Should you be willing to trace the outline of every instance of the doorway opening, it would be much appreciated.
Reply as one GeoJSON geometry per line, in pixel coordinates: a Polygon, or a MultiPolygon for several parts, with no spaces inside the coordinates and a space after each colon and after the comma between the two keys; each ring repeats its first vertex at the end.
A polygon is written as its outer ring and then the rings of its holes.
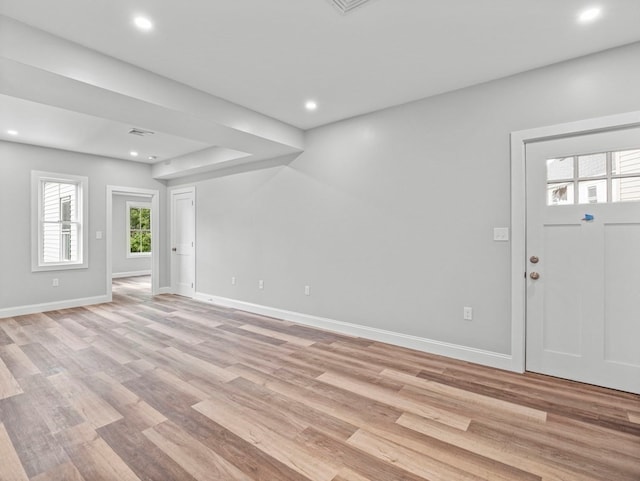
{"type": "Polygon", "coordinates": [[[107,244],[106,271],[107,297],[112,301],[116,295],[119,300],[125,300],[128,296],[134,299],[139,299],[141,295],[150,297],[159,293],[159,192],[155,190],[113,186],[107,186],[107,231],[106,236],[107,244]]]}

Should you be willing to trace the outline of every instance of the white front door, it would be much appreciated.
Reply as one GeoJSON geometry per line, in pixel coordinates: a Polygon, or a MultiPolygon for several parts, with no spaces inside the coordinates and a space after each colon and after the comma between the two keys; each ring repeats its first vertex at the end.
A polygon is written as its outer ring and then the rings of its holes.
{"type": "Polygon", "coordinates": [[[527,274],[526,365],[527,370],[640,394],[640,128],[634,128],[531,143],[526,146],[527,250],[527,274]]]}
{"type": "Polygon", "coordinates": [[[174,293],[189,297],[194,297],[195,291],[195,190],[190,188],[171,191],[171,246],[172,288],[174,293]]]}

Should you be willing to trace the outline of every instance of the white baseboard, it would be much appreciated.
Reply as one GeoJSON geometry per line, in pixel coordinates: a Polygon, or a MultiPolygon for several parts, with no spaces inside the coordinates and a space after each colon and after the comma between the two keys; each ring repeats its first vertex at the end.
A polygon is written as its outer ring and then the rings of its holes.
{"type": "Polygon", "coordinates": [[[172,294],[173,292],[172,288],[170,287],[160,287],[157,292],[157,294],[172,294]]]}
{"type": "Polygon", "coordinates": [[[513,364],[511,355],[503,354],[435,340],[339,321],[250,303],[196,292],[194,299],[213,304],[237,309],[331,331],[404,347],[496,368],[513,371],[519,370],[513,364]]]}
{"type": "Polygon", "coordinates": [[[0,309],[0,319],[50,311],[91,305],[109,302],[108,296],[104,295],[103,296],[99,296],[75,299],[38,304],[22,306],[0,309]]]}
{"type": "Polygon", "coordinates": [[[112,273],[112,278],[120,278],[133,277],[140,276],[151,275],[151,270],[143,270],[139,271],[122,272],[118,273],[112,273]]]}

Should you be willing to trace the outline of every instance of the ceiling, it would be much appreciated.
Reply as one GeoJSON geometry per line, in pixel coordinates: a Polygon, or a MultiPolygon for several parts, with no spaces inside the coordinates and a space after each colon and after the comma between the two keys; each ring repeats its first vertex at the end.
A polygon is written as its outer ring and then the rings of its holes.
{"type": "MultiPolygon", "coordinates": [[[[328,0],[192,0],[185,2],[149,0],[2,0],[0,13],[26,24],[246,108],[304,131],[324,124],[611,48],[640,40],[640,1],[634,0],[453,0],[373,0],[344,14],[328,0]],[[580,11],[595,4],[602,7],[602,17],[587,26],[576,21],[580,11]],[[132,20],[135,15],[145,15],[155,23],[152,31],[144,33],[134,28],[132,20]],[[303,106],[311,98],[318,103],[317,111],[309,112],[303,106]]],[[[203,146],[187,141],[176,150],[182,155],[203,146]]],[[[204,146],[221,144],[205,140],[204,146]]],[[[162,155],[172,157],[175,153],[168,150],[162,155]]]]}
{"type": "MultiPolygon", "coordinates": [[[[151,163],[202,150],[209,147],[207,143],[159,132],[151,133],[153,142],[149,142],[148,136],[129,135],[130,125],[98,117],[2,95],[0,95],[0,125],[11,125],[13,129],[20,133],[20,141],[26,143],[40,145],[63,150],[90,152],[95,155],[133,160],[140,162],[151,163]],[[131,152],[137,153],[136,157],[131,156],[131,152]]],[[[6,131],[0,132],[0,138],[7,140],[15,140],[6,131]]]]}

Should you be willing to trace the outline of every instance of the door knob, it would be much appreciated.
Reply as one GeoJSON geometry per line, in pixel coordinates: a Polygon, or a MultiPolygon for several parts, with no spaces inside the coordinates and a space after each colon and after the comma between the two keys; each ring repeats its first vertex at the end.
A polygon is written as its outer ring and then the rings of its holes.
{"type": "Polygon", "coordinates": [[[175,248],[174,246],[171,250],[174,252],[178,251],[177,250],[176,246],[175,248]]]}
{"type": "Polygon", "coordinates": [[[531,256],[530,259],[529,259],[532,264],[537,264],[539,262],[539,258],[536,256],[531,256]]]}
{"type": "Polygon", "coordinates": [[[536,280],[540,278],[540,277],[539,273],[535,272],[531,272],[530,274],[530,278],[533,280],[536,280]]]}

